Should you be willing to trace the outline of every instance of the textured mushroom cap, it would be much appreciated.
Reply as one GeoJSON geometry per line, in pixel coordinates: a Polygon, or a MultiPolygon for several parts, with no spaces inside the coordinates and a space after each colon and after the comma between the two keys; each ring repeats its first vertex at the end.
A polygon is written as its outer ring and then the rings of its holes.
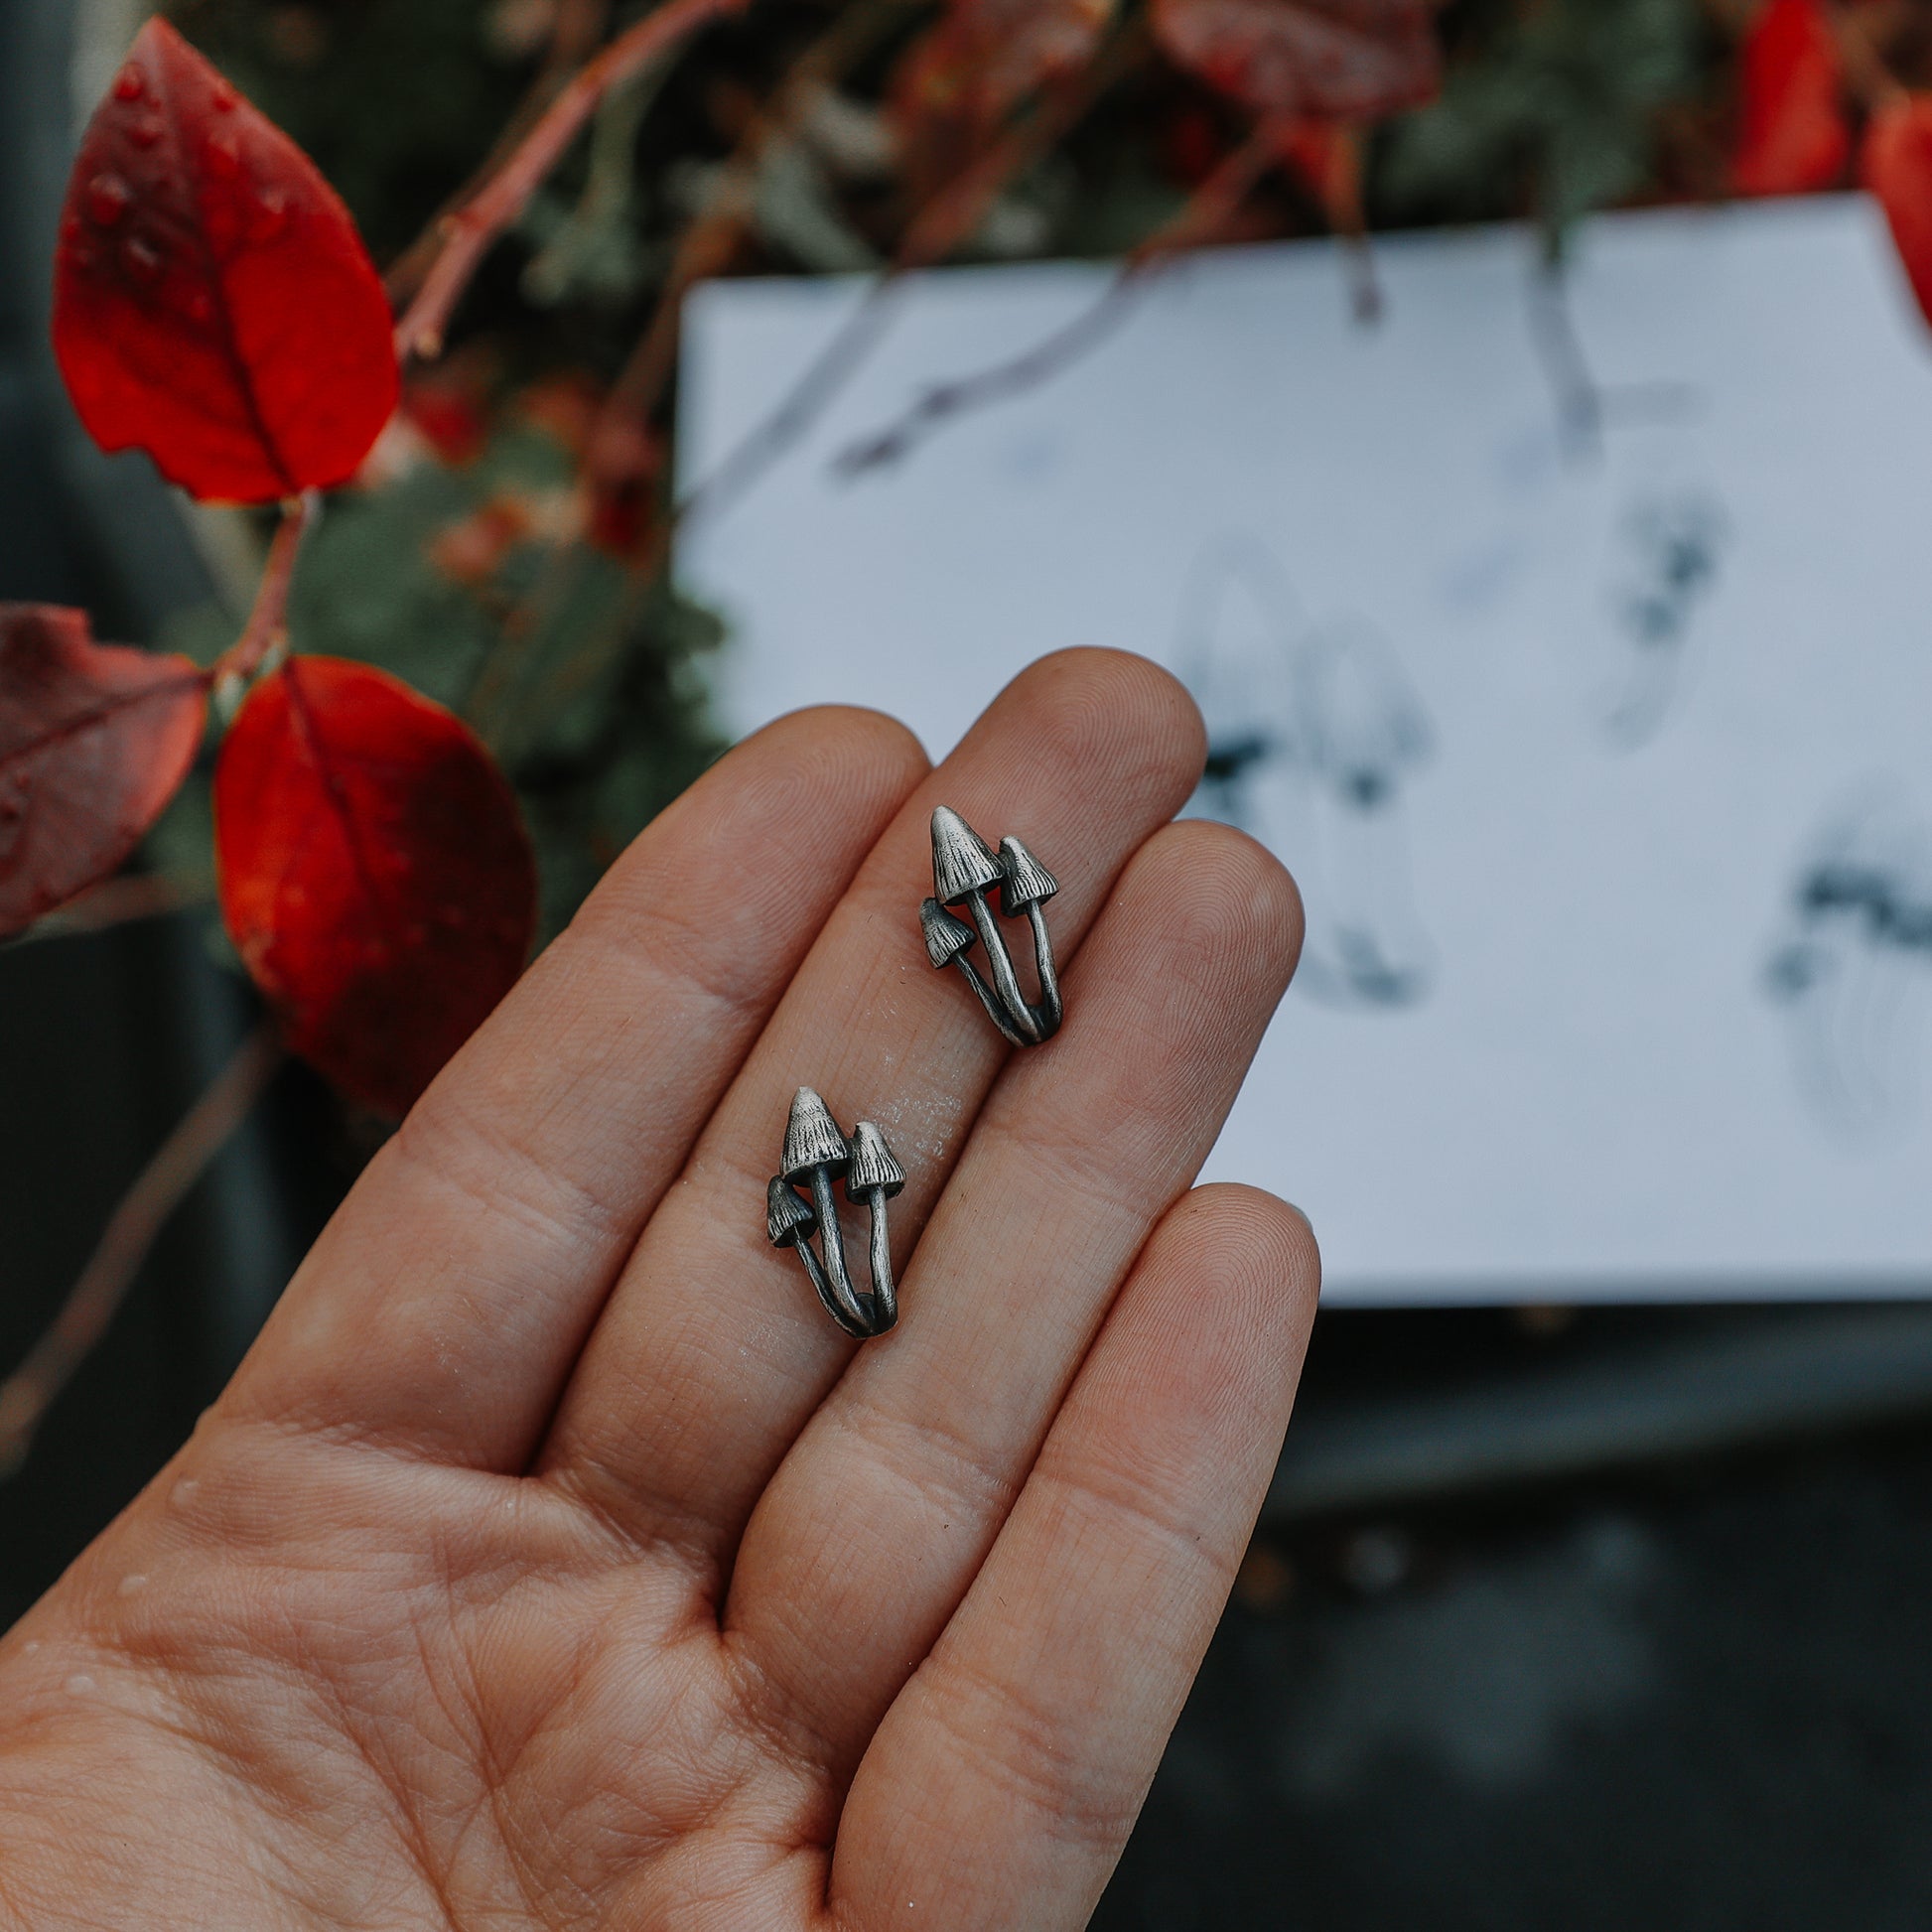
{"type": "Polygon", "coordinates": [[[1001,867],[985,844],[957,813],[941,805],[932,813],[931,834],[935,895],[942,905],[962,902],[973,894],[1002,882],[1001,867]]]}
{"type": "Polygon", "coordinates": [[[849,1199],[860,1201],[872,1190],[880,1190],[889,1198],[898,1194],[904,1183],[904,1173],[893,1155],[882,1132],[873,1122],[861,1121],[854,1128],[852,1163],[845,1179],[845,1188],[849,1199]]]}
{"type": "Polygon", "coordinates": [[[767,1233],[772,1245],[782,1247],[794,1246],[815,1230],[817,1218],[814,1208],[798,1196],[782,1176],[774,1176],[767,1185],[767,1233]]]}
{"type": "Polygon", "coordinates": [[[921,903],[919,917],[929,959],[935,968],[943,968],[975,942],[976,934],[972,927],[943,908],[935,898],[927,897],[921,903]]]}
{"type": "Polygon", "coordinates": [[[780,1172],[783,1179],[794,1179],[821,1166],[837,1173],[845,1169],[851,1152],[838,1126],[820,1096],[806,1085],[797,1089],[788,1120],[780,1172]]]}
{"type": "Polygon", "coordinates": [[[1048,899],[1059,891],[1058,882],[1033,856],[1017,837],[1008,836],[1002,839],[1000,850],[1005,875],[1002,891],[1002,910],[1010,916],[1033,904],[1048,899]]]}

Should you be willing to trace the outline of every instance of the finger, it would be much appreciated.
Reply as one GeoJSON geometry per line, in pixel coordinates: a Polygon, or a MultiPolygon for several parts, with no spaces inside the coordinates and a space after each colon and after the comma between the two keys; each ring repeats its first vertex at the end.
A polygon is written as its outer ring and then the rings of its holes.
{"type": "Polygon", "coordinates": [[[651,824],[383,1147],[301,1268],[224,1401],[231,1410],[356,1429],[424,1452],[499,1469],[524,1466],[621,1261],[857,866],[926,765],[904,729],[877,714],[827,708],[787,717],[736,749],[651,824]]]}
{"type": "Polygon", "coordinates": [[[893,1706],[856,1775],[839,1826],[829,1896],[834,1917],[853,1924],[898,1923],[942,1902],[948,1928],[1084,1926],[1127,1837],[1224,1603],[1278,1453],[1314,1308],[1319,1264],[1306,1221],[1280,1201],[1245,1187],[1206,1187],[1170,1212],[1123,1292],[981,1574],[937,1646],[893,1706]]]}
{"type": "Polygon", "coordinates": [[[1079,1004],[1052,1055],[1024,1055],[1010,1065],[983,1113],[908,1270],[905,1319],[887,1345],[864,1351],[814,1417],[758,1505],[734,1566],[726,1628],[757,1663],[759,1682],[794,1732],[821,1742],[835,1783],[847,1776],[886,1710],[959,1603],[999,1530],[1108,1308],[1154,1226],[1196,1177],[1290,977],[1300,932],[1299,902],[1285,871],[1256,843],[1221,825],[1191,822],[1167,828],[1138,853],[1069,977],[1079,1004]]]}
{"type": "Polygon", "coordinates": [[[817,1087],[848,1127],[860,1115],[883,1125],[908,1174],[891,1217],[901,1262],[1008,1049],[956,974],[931,971],[916,917],[930,875],[929,813],[946,802],[990,833],[1017,832],[1055,867],[1063,889],[1052,904],[1055,950],[1071,953],[1126,857],[1186,798],[1202,759],[1200,720],[1180,686],[1151,663],[1115,652],[1073,651],[1040,661],[1015,681],[900,812],[834,914],[630,1260],[568,1390],[540,1469],[605,1515],[623,1536],[686,1548],[703,1579],[716,1573],[774,1467],[855,1347],[824,1315],[795,1255],[771,1249],[764,1230],[764,1184],[779,1159],[788,1106],[800,1082],[817,1087]]]}

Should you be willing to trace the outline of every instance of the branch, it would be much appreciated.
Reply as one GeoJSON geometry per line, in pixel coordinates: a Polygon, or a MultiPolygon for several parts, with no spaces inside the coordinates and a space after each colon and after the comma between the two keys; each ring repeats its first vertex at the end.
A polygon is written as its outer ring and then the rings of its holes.
{"type": "Polygon", "coordinates": [[[465,205],[443,222],[443,246],[395,331],[399,357],[440,354],[449,319],[491,244],[521,211],[536,189],[569,148],[605,94],[704,25],[745,8],[750,0],[668,0],[614,41],[572,77],[498,169],[465,205]]]}
{"type": "Polygon", "coordinates": [[[3,944],[8,948],[75,934],[91,933],[208,903],[213,896],[211,879],[184,880],[161,874],[124,874],[93,886],[47,914],[3,944]]]}
{"type": "Polygon", "coordinates": [[[1224,226],[1276,154],[1276,123],[1260,122],[1241,146],[1226,157],[1175,214],[1136,244],[1102,294],[1067,322],[1019,354],[960,378],[930,385],[892,423],[847,445],[832,461],[835,474],[850,479],[903,459],[950,420],[1026,393],[1047,381],[1097,347],[1125,321],[1153,275],[1180,252],[1205,243],[1224,226]]]}
{"type": "Polygon", "coordinates": [[[12,1375],[0,1387],[0,1478],[18,1470],[47,1412],[111,1321],[162,1226],[256,1103],[282,1058],[282,1049],[272,1026],[266,1024],[243,1044],[164,1142],[117,1206],[95,1250],[56,1317],[12,1375]]]}
{"type": "Polygon", "coordinates": [[[1824,12],[1836,46],[1845,86],[1868,115],[1901,99],[1908,91],[1891,70],[1882,42],[1881,25],[1865,17],[1863,9],[1831,5],[1824,12]]]}
{"type": "Polygon", "coordinates": [[[553,99],[571,70],[593,51],[603,34],[609,10],[608,0],[560,0],[548,49],[535,77],[482,160],[459,189],[449,196],[426,226],[384,272],[384,285],[393,306],[400,307],[413,296],[440,250],[446,221],[495,175],[553,99]]]}
{"type": "Polygon", "coordinates": [[[1032,119],[995,141],[917,212],[905,229],[892,263],[873,280],[860,302],[771,414],[758,425],[676,504],[664,530],[664,546],[677,528],[698,517],[715,514],[742,494],[812,427],[866,357],[890,319],[891,305],[905,274],[950,255],[979,224],[1001,190],[1057,144],[1150,50],[1145,25],[1139,24],[1118,36],[1086,69],[1079,84],[1066,89],[1041,106],[1032,119]]]}
{"type": "Polygon", "coordinates": [[[281,520],[271,542],[253,606],[239,637],[216,661],[212,671],[217,692],[231,692],[255,672],[271,649],[282,643],[286,635],[286,614],[295,565],[304,538],[320,511],[320,492],[312,488],[284,503],[281,520]]]}

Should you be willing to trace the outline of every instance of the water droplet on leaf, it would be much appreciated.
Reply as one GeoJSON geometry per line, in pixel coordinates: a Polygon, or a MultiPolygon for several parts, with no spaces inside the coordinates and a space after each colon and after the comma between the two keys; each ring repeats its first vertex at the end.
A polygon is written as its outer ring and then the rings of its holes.
{"type": "Polygon", "coordinates": [[[144,116],[129,124],[128,137],[136,147],[149,150],[158,144],[164,131],[164,124],[158,116],[144,116]]]}
{"type": "Polygon", "coordinates": [[[130,278],[150,286],[160,278],[164,265],[163,257],[154,245],[139,235],[125,237],[120,246],[119,259],[130,278]]]}
{"type": "Polygon", "coordinates": [[[92,177],[85,188],[85,204],[88,216],[102,227],[115,225],[124,215],[133,197],[125,181],[115,174],[104,172],[92,177]]]}
{"type": "Polygon", "coordinates": [[[277,189],[262,189],[253,199],[253,212],[249,223],[247,239],[252,243],[259,244],[275,237],[288,224],[289,212],[287,197],[277,189]]]}
{"type": "Polygon", "coordinates": [[[232,130],[224,129],[208,137],[203,144],[203,160],[209,173],[219,178],[232,180],[240,174],[241,161],[239,143],[232,130]]]}
{"type": "Polygon", "coordinates": [[[236,106],[237,96],[235,90],[225,79],[217,79],[211,84],[209,96],[210,102],[215,111],[225,113],[230,111],[236,106]]]}
{"type": "Polygon", "coordinates": [[[128,64],[120,69],[113,84],[113,95],[123,102],[131,102],[140,99],[145,91],[145,80],[138,69],[128,64]]]}

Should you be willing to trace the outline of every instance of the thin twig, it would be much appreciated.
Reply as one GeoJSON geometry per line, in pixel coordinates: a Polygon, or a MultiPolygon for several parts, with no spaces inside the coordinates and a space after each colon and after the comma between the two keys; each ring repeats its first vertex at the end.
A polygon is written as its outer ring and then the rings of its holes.
{"type": "MultiPolygon", "coordinates": [[[[949,255],[974,229],[1001,189],[1056,144],[1153,50],[1145,24],[1137,22],[1116,36],[1073,83],[1059,90],[1027,121],[992,144],[911,221],[890,266],[875,277],[833,336],[772,410],[659,520],[642,552],[631,564],[622,599],[577,660],[594,666],[632,623],[669,564],[672,542],[692,520],[716,515],[747,492],[815,423],[856,371],[885,329],[904,274],[949,255]]],[[[558,692],[582,688],[582,671],[558,679],[558,692]]]]}
{"type": "Polygon", "coordinates": [[[182,881],[163,874],[129,874],[103,881],[40,918],[5,944],[11,947],[71,935],[94,932],[207,903],[214,897],[211,879],[182,881]]]}
{"type": "Polygon", "coordinates": [[[875,278],[843,324],[778,404],[676,506],[663,534],[666,547],[674,531],[695,519],[713,515],[744,494],[778,458],[804,436],[841,391],[883,333],[904,275],[949,256],[978,226],[1000,191],[1063,139],[1070,130],[1150,51],[1145,29],[1140,23],[1122,34],[1088,67],[1080,84],[1065,90],[1023,124],[991,144],[911,219],[890,265],[875,278]]]}
{"type": "Polygon", "coordinates": [[[609,12],[609,0],[560,0],[547,53],[538,72],[483,159],[458,190],[446,200],[420,233],[384,272],[384,285],[393,307],[402,307],[414,295],[442,247],[446,221],[483,189],[513,152],[552,101],[572,69],[589,55],[603,35],[609,12]]]}
{"type": "Polygon", "coordinates": [[[620,36],[580,69],[560,91],[510,155],[472,198],[444,221],[442,248],[396,329],[398,355],[430,358],[440,352],[450,317],[491,244],[521,211],[533,193],[569,148],[606,93],[703,26],[746,7],[750,0],[669,0],[620,36]]]}
{"type": "Polygon", "coordinates": [[[272,539],[250,614],[238,638],[217,660],[212,670],[217,693],[231,692],[254,673],[268,653],[285,639],[287,608],[296,561],[306,534],[320,512],[321,492],[311,489],[285,501],[280,522],[272,539]]]}
{"type": "Polygon", "coordinates": [[[849,479],[901,460],[949,421],[1025,393],[1044,383],[1093,350],[1122,325],[1156,272],[1183,251],[1204,244],[1220,231],[1276,155],[1275,126],[1264,122],[1219,165],[1182,207],[1135,246],[1101,294],[1071,319],[1020,353],[963,377],[930,385],[892,423],[849,444],[832,460],[833,473],[849,479]]]}
{"type": "MultiPolygon", "coordinates": [[[[641,337],[603,401],[586,439],[577,483],[585,515],[601,479],[598,467],[606,452],[625,438],[628,425],[649,423],[674,370],[682,300],[694,282],[725,271],[753,217],[759,169],[772,142],[790,133],[820,88],[830,84],[876,45],[904,8],[907,0],[858,0],[792,63],[765,103],[751,115],[703,207],[683,231],[641,337]]],[[[542,611],[567,596],[581,565],[581,544],[561,537],[551,546],[535,585],[500,628],[462,706],[464,714],[492,744],[541,627],[542,611]]],[[[578,653],[556,684],[566,695],[597,676],[618,644],[608,627],[578,653]]],[[[656,543],[646,547],[646,561],[653,574],[664,553],[656,543]]],[[[553,697],[539,693],[533,710],[547,717],[553,697]]]]}
{"type": "Polygon", "coordinates": [[[166,1220],[257,1102],[284,1053],[272,1025],[264,1024],[237,1051],[164,1142],[116,1207],[93,1253],[57,1315],[14,1373],[0,1387],[0,1477],[13,1473],[21,1464],[48,1410],[109,1324],[166,1220]]]}

